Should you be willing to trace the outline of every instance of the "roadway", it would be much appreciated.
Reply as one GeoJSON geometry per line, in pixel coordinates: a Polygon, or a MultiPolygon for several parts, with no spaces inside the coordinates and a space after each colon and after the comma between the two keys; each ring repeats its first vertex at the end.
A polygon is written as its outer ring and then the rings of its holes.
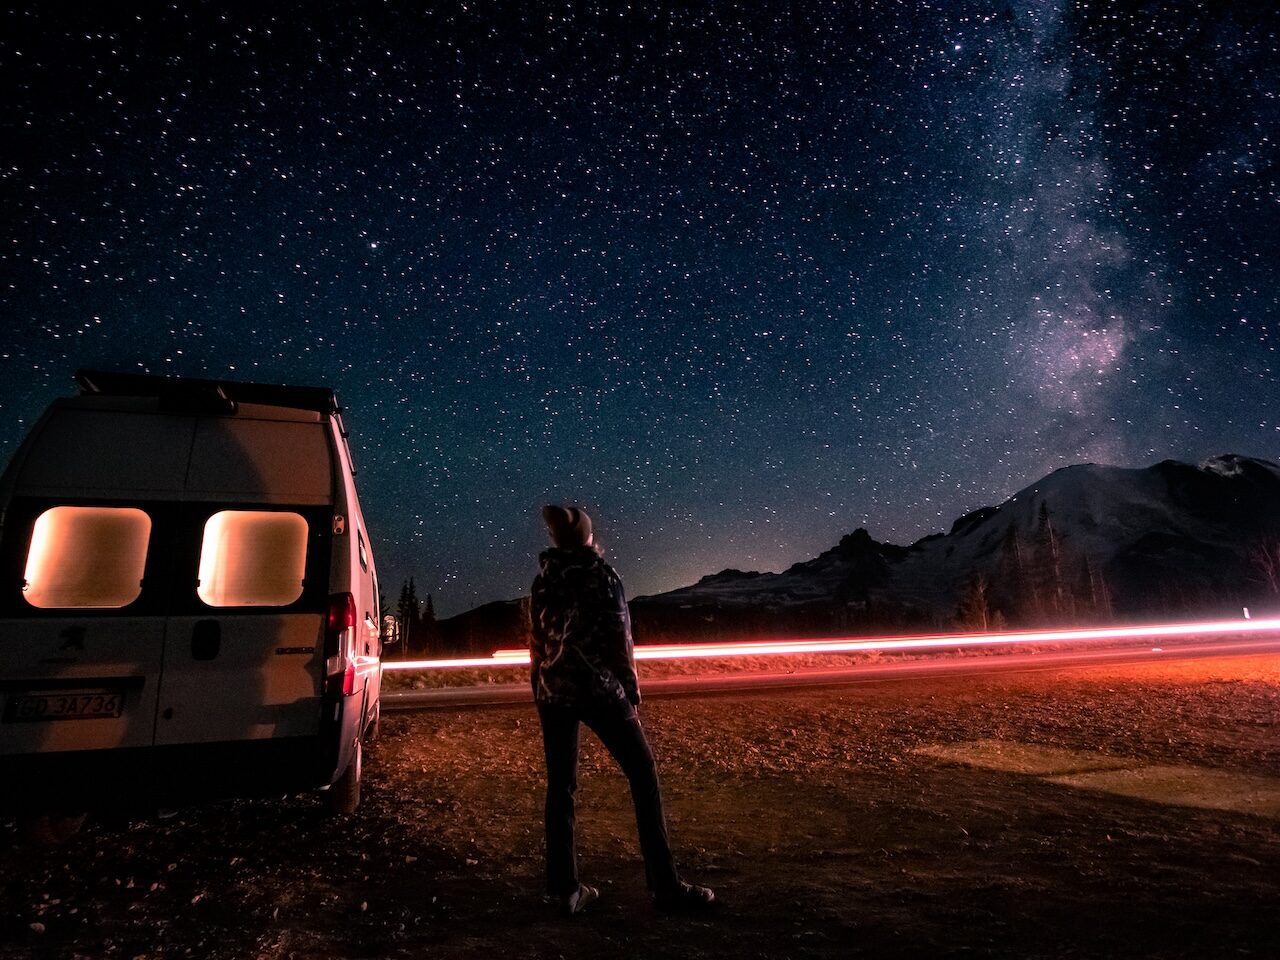
{"type": "MultiPolygon", "coordinates": [[[[828,667],[760,672],[698,674],[642,680],[644,698],[701,696],[762,690],[786,690],[825,686],[841,686],[905,679],[1029,672],[1124,662],[1166,662],[1221,657],[1280,654],[1280,635],[1258,638],[1184,642],[1153,646],[1151,642],[1096,649],[977,655],[942,654],[898,661],[860,663],[838,668],[828,667]]],[[[492,706],[527,702],[532,698],[528,683],[519,683],[383,692],[382,703],[387,711],[409,711],[440,708],[492,706]]]]}

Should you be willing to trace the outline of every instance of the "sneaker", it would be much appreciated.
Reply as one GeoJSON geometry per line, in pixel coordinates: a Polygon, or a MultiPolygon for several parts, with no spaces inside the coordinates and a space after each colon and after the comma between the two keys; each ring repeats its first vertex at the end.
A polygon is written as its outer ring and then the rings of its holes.
{"type": "Polygon", "coordinates": [[[558,903],[562,913],[567,916],[571,916],[580,913],[591,903],[599,898],[599,890],[592,886],[580,883],[574,892],[555,898],[558,903]]]}
{"type": "Polygon", "coordinates": [[[719,903],[712,888],[680,881],[675,888],[655,895],[654,903],[657,910],[664,913],[693,913],[704,912],[718,907],[719,903]]]}

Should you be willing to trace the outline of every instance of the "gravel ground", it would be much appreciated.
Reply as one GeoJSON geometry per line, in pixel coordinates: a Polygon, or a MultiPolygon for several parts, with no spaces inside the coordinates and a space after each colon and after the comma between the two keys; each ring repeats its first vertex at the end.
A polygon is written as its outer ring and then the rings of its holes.
{"type": "Polygon", "coordinates": [[[208,805],[165,819],[90,822],[79,836],[55,850],[22,846],[11,823],[0,834],[0,957],[657,957],[1177,957],[1276,956],[1280,951],[1280,824],[1271,818],[1132,799],[944,761],[915,752],[934,745],[999,740],[1230,772],[1280,784],[1280,664],[1275,657],[1236,658],[864,684],[855,687],[650,701],[641,710],[662,769],[673,840],[688,876],[716,886],[725,904],[713,919],[659,918],[646,902],[625,784],[593,738],[585,737],[580,792],[580,855],[583,877],[602,886],[603,899],[582,917],[561,920],[541,902],[541,759],[536,720],[528,706],[388,715],[382,740],[367,758],[366,801],[357,817],[327,821],[316,797],[208,805]]]}

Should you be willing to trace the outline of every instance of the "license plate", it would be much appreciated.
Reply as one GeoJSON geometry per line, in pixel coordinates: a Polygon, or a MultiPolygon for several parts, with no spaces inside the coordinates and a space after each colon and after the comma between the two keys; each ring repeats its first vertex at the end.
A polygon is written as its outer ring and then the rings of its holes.
{"type": "Polygon", "coordinates": [[[7,698],[3,718],[5,722],[46,721],[50,720],[75,719],[115,718],[121,716],[123,705],[123,695],[120,691],[100,690],[67,690],[62,691],[35,692],[12,695],[7,698]]]}

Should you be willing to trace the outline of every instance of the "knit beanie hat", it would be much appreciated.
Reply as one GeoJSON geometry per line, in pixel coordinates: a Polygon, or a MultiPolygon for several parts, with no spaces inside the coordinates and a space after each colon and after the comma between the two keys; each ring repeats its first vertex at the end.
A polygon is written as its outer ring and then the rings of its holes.
{"type": "Polygon", "coordinates": [[[586,545],[591,541],[592,531],[592,521],[588,514],[578,508],[547,505],[542,509],[542,514],[552,540],[557,547],[566,548],[586,545]]]}

